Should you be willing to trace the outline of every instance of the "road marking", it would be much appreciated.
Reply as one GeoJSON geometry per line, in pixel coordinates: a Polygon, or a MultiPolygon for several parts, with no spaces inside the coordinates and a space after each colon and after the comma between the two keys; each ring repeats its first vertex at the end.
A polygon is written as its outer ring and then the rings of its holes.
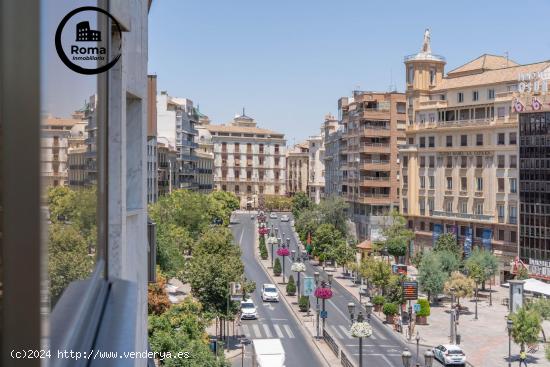
{"type": "Polygon", "coordinates": [[[279,326],[280,325],[274,324],[273,326],[278,337],[279,338],[284,338],[284,336],[279,326]]]}
{"type": "Polygon", "coordinates": [[[242,327],[242,331],[245,336],[251,336],[249,326],[245,324],[242,324],[241,327],[242,327]]]}
{"type": "Polygon", "coordinates": [[[242,230],[239,242],[239,246],[241,246],[244,233],[245,232],[243,228],[243,232],[242,230]]]}
{"type": "Polygon", "coordinates": [[[258,325],[257,324],[253,324],[252,326],[255,336],[253,337],[257,338],[261,338],[261,336],[262,336],[258,325]]]}
{"type": "Polygon", "coordinates": [[[342,325],[339,325],[339,327],[342,331],[345,336],[349,338],[354,338],[351,335],[351,334],[347,328],[342,325]]]}
{"type": "MultiPolygon", "coordinates": [[[[346,321],[349,317],[349,314],[347,315],[342,312],[339,308],[332,300],[328,300],[328,304],[329,303],[333,306],[335,310],[341,314],[344,318],[346,321]]],[[[333,292],[334,294],[334,291],[333,292]]]]}
{"type": "Polygon", "coordinates": [[[270,330],[268,325],[267,324],[263,324],[262,326],[263,328],[267,338],[272,338],[272,335],[271,330],[270,330]]]}
{"type": "Polygon", "coordinates": [[[283,326],[285,330],[289,336],[290,338],[294,338],[295,337],[291,329],[288,324],[287,326],[286,324],[284,325],[283,326]]]}
{"type": "MultiPolygon", "coordinates": [[[[393,345],[386,345],[368,344],[363,344],[363,347],[371,347],[390,348],[395,348],[399,346],[393,345]]],[[[345,346],[350,347],[358,347],[358,344],[345,344],[345,346]]],[[[392,351],[397,351],[393,349],[387,352],[389,353],[392,351]]]]}
{"type": "Polygon", "coordinates": [[[345,337],[343,337],[335,326],[329,326],[329,330],[330,330],[336,335],[338,339],[342,339],[345,337]]]}

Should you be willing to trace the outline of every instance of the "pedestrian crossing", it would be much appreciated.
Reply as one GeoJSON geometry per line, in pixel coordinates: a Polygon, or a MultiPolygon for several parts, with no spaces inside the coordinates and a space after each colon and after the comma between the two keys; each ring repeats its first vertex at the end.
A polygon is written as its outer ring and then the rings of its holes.
{"type": "MultiPolygon", "coordinates": [[[[342,325],[329,325],[325,327],[329,334],[338,339],[344,340],[348,339],[355,340],[358,338],[355,338],[351,335],[349,327],[342,325]]],[[[381,341],[388,340],[384,335],[378,334],[373,329],[373,334],[367,339],[372,340],[376,340],[381,341]]]]}
{"type": "Polygon", "coordinates": [[[271,338],[288,339],[294,339],[295,335],[290,325],[286,324],[271,324],[273,325],[265,324],[249,324],[242,321],[240,328],[242,334],[247,337],[253,339],[267,339],[271,338]]]}

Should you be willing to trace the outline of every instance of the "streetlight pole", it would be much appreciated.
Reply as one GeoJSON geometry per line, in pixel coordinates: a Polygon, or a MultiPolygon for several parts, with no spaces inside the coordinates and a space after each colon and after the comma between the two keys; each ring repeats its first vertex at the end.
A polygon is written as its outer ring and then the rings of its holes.
{"type": "Polygon", "coordinates": [[[507,321],[507,327],[509,339],[508,358],[508,367],[511,367],[511,336],[513,324],[513,320],[509,319],[507,321]]]}
{"type": "Polygon", "coordinates": [[[420,338],[419,333],[417,330],[416,337],[416,365],[419,366],[419,346],[420,338]]]}
{"type": "Polygon", "coordinates": [[[478,285],[476,281],[475,298],[475,315],[474,320],[478,320],[478,285]]]}
{"type": "Polygon", "coordinates": [[[454,288],[450,288],[451,296],[451,301],[450,320],[450,344],[454,344],[455,337],[454,334],[454,294],[456,289],[454,288]]]}
{"type": "MultiPolygon", "coordinates": [[[[319,299],[320,298],[316,297],[316,319],[317,325],[316,323],[317,339],[321,338],[320,337],[319,332],[319,308],[319,299]]],[[[318,287],[319,279],[320,275],[318,271],[314,272],[314,277],[316,288],[318,287]]]]}
{"type": "MultiPolygon", "coordinates": [[[[363,348],[362,337],[359,337],[359,367],[363,367],[363,348]]],[[[348,303],[348,310],[350,315],[351,323],[353,326],[355,320],[354,319],[355,304],[353,302],[349,302],[351,303],[348,303]]],[[[361,311],[360,310],[357,316],[357,322],[360,323],[364,321],[363,315],[361,311]]],[[[370,314],[367,308],[367,318],[370,324],[370,314]]]]}

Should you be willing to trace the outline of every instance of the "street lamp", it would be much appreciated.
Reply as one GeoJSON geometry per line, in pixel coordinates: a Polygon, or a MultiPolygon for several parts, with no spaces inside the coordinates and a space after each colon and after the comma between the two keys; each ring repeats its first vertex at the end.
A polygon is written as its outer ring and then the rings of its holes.
{"type": "Polygon", "coordinates": [[[511,337],[513,325],[513,320],[509,319],[507,321],[507,327],[509,339],[508,363],[508,367],[511,367],[511,337]]]}
{"type": "MultiPolygon", "coordinates": [[[[316,297],[316,310],[317,318],[316,316],[317,324],[317,339],[321,338],[320,337],[319,332],[320,334],[319,327],[319,310],[319,298],[316,297]]],[[[314,272],[314,278],[316,289],[318,286],[320,275],[318,271],[314,272]]]]}
{"type": "MultiPolygon", "coordinates": [[[[351,302],[347,304],[348,308],[348,309],[350,316],[352,327],[354,323],[355,303],[351,302]]],[[[359,367],[363,366],[362,356],[363,358],[363,347],[362,343],[363,337],[359,335],[359,367]]],[[[364,320],[363,315],[361,311],[360,310],[357,316],[357,323],[362,323],[364,320]]]]}
{"type": "MultiPolygon", "coordinates": [[[[325,307],[326,298],[322,298],[322,311],[324,316],[326,308],[325,307]]],[[[322,329],[324,332],[325,328],[325,325],[326,317],[323,317],[322,320],[322,329]]],[[[321,283],[321,288],[327,288],[327,282],[323,281],[321,283]]]]}
{"type": "Polygon", "coordinates": [[[456,290],[453,286],[450,289],[451,296],[451,300],[450,321],[450,344],[454,344],[455,336],[455,330],[454,326],[455,322],[455,315],[454,298],[454,294],[456,290]]]}
{"type": "Polygon", "coordinates": [[[328,282],[329,286],[331,287],[333,279],[333,274],[327,274],[328,282]]]}
{"type": "Polygon", "coordinates": [[[420,338],[419,333],[417,330],[416,337],[416,361],[417,367],[419,364],[419,346],[420,338]]]}
{"type": "Polygon", "coordinates": [[[405,349],[402,353],[402,357],[403,367],[410,367],[410,366],[412,355],[406,347],[405,349]]]}
{"type": "Polygon", "coordinates": [[[366,313],[367,317],[367,321],[369,322],[370,325],[371,316],[373,308],[373,304],[371,302],[367,302],[367,304],[365,304],[366,313]]]}
{"type": "Polygon", "coordinates": [[[295,259],[296,252],[297,251],[293,250],[291,252],[291,258],[294,263],[295,259]]]}

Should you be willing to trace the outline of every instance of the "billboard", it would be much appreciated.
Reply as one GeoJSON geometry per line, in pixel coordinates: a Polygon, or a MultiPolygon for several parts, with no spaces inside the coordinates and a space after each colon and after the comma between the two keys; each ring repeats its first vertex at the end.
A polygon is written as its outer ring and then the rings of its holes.
{"type": "Polygon", "coordinates": [[[470,227],[466,227],[465,230],[464,249],[464,254],[467,259],[470,255],[472,251],[473,233],[473,229],[470,227]]]}
{"type": "Polygon", "coordinates": [[[484,228],[482,234],[482,244],[485,250],[490,251],[492,250],[492,246],[491,242],[492,236],[492,229],[490,229],[484,228]]]}
{"type": "Polygon", "coordinates": [[[402,283],[403,293],[404,299],[407,300],[417,300],[418,298],[418,282],[414,281],[407,281],[402,283]]]}
{"type": "Polygon", "coordinates": [[[432,246],[435,248],[436,243],[443,231],[443,225],[441,224],[434,224],[433,231],[433,242],[432,246]]]}
{"type": "Polygon", "coordinates": [[[315,288],[315,283],[314,278],[309,276],[305,276],[304,278],[304,282],[303,295],[305,296],[309,296],[313,295],[315,288]]]}

